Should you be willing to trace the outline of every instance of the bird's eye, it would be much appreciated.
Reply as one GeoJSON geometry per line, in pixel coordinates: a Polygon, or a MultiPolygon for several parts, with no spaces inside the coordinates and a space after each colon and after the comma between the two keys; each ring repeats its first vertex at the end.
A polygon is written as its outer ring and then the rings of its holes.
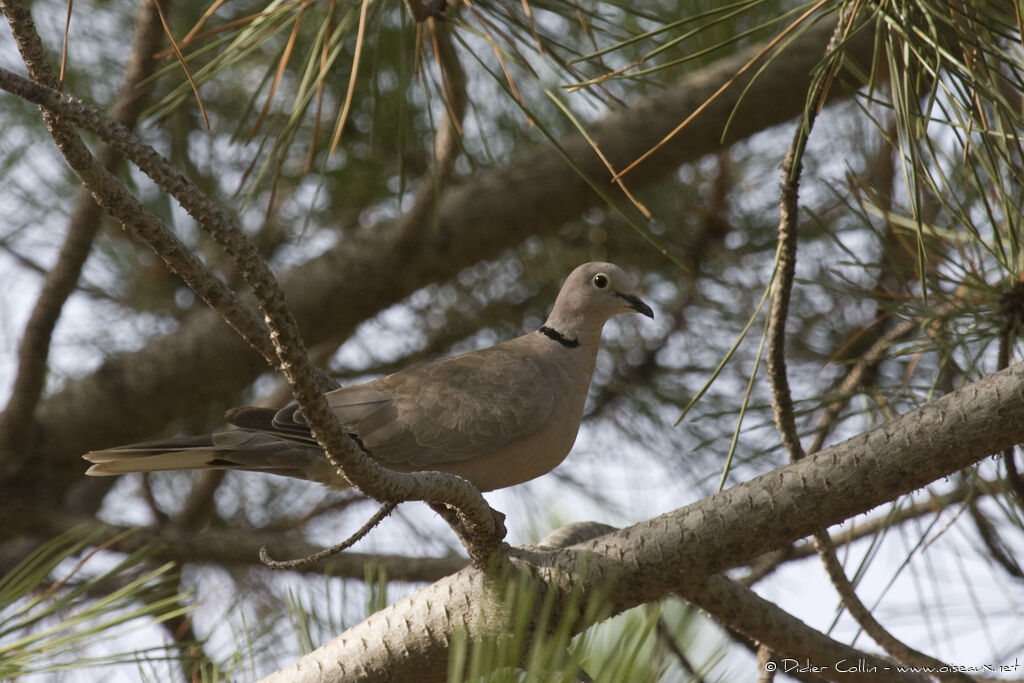
{"type": "Polygon", "coordinates": [[[593,283],[597,288],[602,289],[606,287],[609,283],[609,279],[607,275],[603,273],[599,273],[593,277],[593,283]]]}

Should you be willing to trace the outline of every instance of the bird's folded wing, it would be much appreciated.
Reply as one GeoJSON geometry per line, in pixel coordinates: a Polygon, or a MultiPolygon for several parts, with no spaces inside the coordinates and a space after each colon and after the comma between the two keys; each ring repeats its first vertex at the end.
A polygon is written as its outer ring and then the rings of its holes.
{"type": "Polygon", "coordinates": [[[533,359],[508,343],[441,361],[411,368],[360,386],[335,390],[327,395],[330,406],[341,422],[357,436],[368,451],[381,462],[419,469],[429,469],[438,463],[464,460],[489,453],[541,429],[550,418],[555,398],[550,383],[533,359]]]}

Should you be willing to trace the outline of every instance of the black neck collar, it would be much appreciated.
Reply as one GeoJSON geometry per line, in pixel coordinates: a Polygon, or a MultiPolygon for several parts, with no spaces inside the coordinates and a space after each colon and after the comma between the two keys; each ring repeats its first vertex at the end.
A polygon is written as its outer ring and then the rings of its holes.
{"type": "Polygon", "coordinates": [[[546,326],[542,326],[539,330],[540,333],[562,345],[567,348],[575,348],[579,347],[579,341],[575,339],[570,339],[566,337],[558,331],[546,326]]]}

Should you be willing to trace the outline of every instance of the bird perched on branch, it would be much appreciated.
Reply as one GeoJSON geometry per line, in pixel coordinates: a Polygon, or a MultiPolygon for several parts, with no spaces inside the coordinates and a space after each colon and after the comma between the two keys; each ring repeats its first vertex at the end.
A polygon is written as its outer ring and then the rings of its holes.
{"type": "MultiPolygon", "coordinates": [[[[518,484],[547,473],[563,461],[573,445],[580,424],[605,322],[617,313],[638,312],[653,319],[652,309],[634,294],[634,283],[622,269],[610,263],[590,262],[575,268],[562,286],[546,323],[538,330],[491,347],[415,366],[364,384],[340,388],[325,394],[335,417],[371,458],[396,471],[441,471],[460,475],[484,491],[518,484]]],[[[297,404],[292,403],[279,410],[253,407],[234,408],[225,417],[233,428],[206,436],[186,437],[121,446],[87,453],[84,458],[93,464],[86,473],[95,476],[139,472],[217,468],[265,472],[322,482],[337,487],[341,479],[314,439],[297,404]]]]}

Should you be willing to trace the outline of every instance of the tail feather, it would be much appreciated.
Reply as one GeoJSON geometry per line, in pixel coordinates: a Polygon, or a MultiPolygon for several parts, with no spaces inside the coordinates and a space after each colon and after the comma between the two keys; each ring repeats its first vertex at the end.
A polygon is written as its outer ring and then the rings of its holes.
{"type": "Polygon", "coordinates": [[[91,476],[111,476],[131,472],[166,471],[208,468],[218,455],[210,436],[203,437],[185,437],[140,443],[89,452],[82,457],[94,464],[85,473],[91,476]]]}
{"type": "Polygon", "coordinates": [[[148,451],[123,451],[115,453],[108,451],[97,451],[88,453],[83,457],[93,463],[85,473],[90,476],[111,476],[134,472],[168,471],[210,468],[216,460],[216,450],[181,450],[168,452],[148,451]]]}
{"type": "Polygon", "coordinates": [[[265,433],[238,428],[205,436],[196,436],[138,443],[90,452],[82,456],[92,464],[85,473],[90,476],[114,476],[127,473],[208,469],[233,469],[269,473],[321,482],[337,488],[345,488],[348,484],[342,480],[318,447],[291,442],[265,433]]]}

